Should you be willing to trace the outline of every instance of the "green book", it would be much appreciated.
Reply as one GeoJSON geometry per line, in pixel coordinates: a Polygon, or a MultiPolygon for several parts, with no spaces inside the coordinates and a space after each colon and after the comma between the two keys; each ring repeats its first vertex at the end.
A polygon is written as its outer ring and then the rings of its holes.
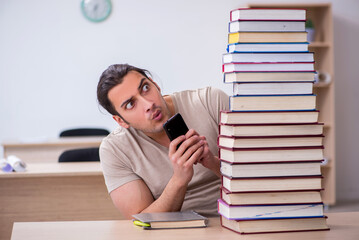
{"type": "Polygon", "coordinates": [[[194,211],[185,211],[181,212],[169,212],[147,213],[143,213],[132,215],[134,218],[133,223],[146,229],[162,229],[185,228],[195,228],[206,227],[208,223],[208,218],[205,217],[199,214],[194,211]]]}

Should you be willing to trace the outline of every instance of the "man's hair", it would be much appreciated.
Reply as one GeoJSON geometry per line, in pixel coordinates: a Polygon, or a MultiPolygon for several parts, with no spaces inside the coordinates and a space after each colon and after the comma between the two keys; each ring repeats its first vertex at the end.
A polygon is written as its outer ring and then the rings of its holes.
{"type": "Polygon", "coordinates": [[[122,83],[124,77],[131,71],[135,71],[139,73],[148,78],[150,75],[149,71],[147,70],[135,67],[128,64],[115,64],[108,67],[102,74],[98,83],[97,88],[97,97],[99,104],[111,114],[120,116],[111,102],[108,97],[109,91],[114,87],[122,83]]]}

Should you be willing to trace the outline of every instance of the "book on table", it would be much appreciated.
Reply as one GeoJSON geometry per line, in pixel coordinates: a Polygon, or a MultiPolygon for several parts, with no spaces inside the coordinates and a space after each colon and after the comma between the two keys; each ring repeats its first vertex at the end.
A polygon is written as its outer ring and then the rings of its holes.
{"type": "Polygon", "coordinates": [[[320,190],[304,191],[293,191],[271,192],[257,192],[247,193],[235,192],[231,192],[223,187],[221,189],[221,199],[229,205],[248,205],[279,204],[287,204],[302,203],[306,203],[321,202],[322,200],[320,193],[320,190]]]}
{"type": "Polygon", "coordinates": [[[279,177],[296,176],[306,176],[321,175],[321,171],[320,166],[322,161],[298,162],[284,163],[273,162],[263,163],[230,163],[222,160],[220,170],[222,175],[229,177],[236,178],[264,177],[274,177],[281,176],[279,177]]]}
{"type": "Polygon", "coordinates": [[[316,123],[318,120],[319,110],[303,111],[255,111],[220,111],[220,123],[225,124],[256,124],[277,123],[316,123]]]}
{"type": "Polygon", "coordinates": [[[140,221],[143,228],[146,229],[157,229],[180,228],[193,228],[206,227],[208,223],[208,218],[201,215],[194,211],[184,211],[182,212],[168,212],[146,213],[141,213],[132,215],[136,221],[140,221]]]}
{"type": "Polygon", "coordinates": [[[244,62],[242,63],[251,62],[306,62],[314,62],[314,53],[312,52],[301,52],[291,53],[287,52],[279,53],[254,52],[250,53],[227,53],[222,55],[222,59],[224,64],[229,63],[235,63],[244,62]]]}
{"type": "Polygon", "coordinates": [[[298,95],[313,94],[313,82],[289,82],[275,83],[268,82],[264,83],[233,83],[233,95],[298,95]]]}
{"type": "Polygon", "coordinates": [[[249,43],[238,43],[228,44],[227,47],[227,52],[229,53],[250,52],[308,52],[308,47],[309,43],[307,42],[298,42],[300,43],[293,42],[289,43],[285,42],[279,43],[271,42],[273,43],[253,43],[247,42],[249,43]]]}
{"type": "Polygon", "coordinates": [[[316,95],[238,95],[234,96],[230,96],[230,111],[269,111],[288,110],[315,110],[316,106],[316,95]]]}
{"type": "Polygon", "coordinates": [[[316,71],[306,72],[278,72],[272,71],[270,72],[266,71],[264,72],[234,72],[224,73],[224,83],[231,83],[242,82],[246,83],[253,82],[315,82],[315,77],[316,71]]]}
{"type": "Polygon", "coordinates": [[[323,160],[323,146],[313,147],[303,147],[267,148],[228,148],[219,146],[219,157],[221,160],[233,163],[256,163],[279,162],[299,162],[297,161],[305,162],[323,160]]]}
{"type": "Polygon", "coordinates": [[[323,217],[323,203],[307,203],[287,204],[279,205],[281,204],[271,205],[229,205],[219,198],[218,203],[218,210],[219,214],[229,219],[243,220],[256,219],[286,218],[305,217],[323,217]]]}
{"type": "Polygon", "coordinates": [[[241,32],[229,33],[228,36],[228,42],[229,44],[238,43],[270,43],[270,42],[275,43],[283,42],[287,43],[292,42],[296,43],[301,42],[307,42],[307,32],[303,31],[304,32],[241,32]]]}
{"type": "Polygon", "coordinates": [[[272,21],[264,20],[266,21],[256,20],[240,20],[236,21],[231,21],[229,24],[229,33],[240,32],[301,32],[305,31],[305,21],[290,21],[282,20],[272,21]]]}
{"type": "Polygon", "coordinates": [[[243,20],[282,20],[305,21],[306,19],[306,10],[304,9],[294,9],[272,8],[239,8],[231,11],[230,12],[230,21],[243,20]]]}
{"type": "Polygon", "coordinates": [[[278,124],[274,123],[262,124],[227,124],[219,123],[219,134],[223,136],[275,136],[298,135],[318,135],[323,134],[323,130],[324,124],[322,123],[296,123],[278,124]]]}
{"type": "Polygon", "coordinates": [[[323,146],[323,139],[324,135],[310,135],[272,136],[226,136],[220,135],[218,138],[218,144],[220,147],[233,148],[262,148],[285,147],[302,147],[323,146]]]}
{"type": "Polygon", "coordinates": [[[319,176],[311,176],[289,177],[282,177],[248,178],[230,178],[222,175],[222,186],[232,192],[266,192],[271,191],[275,192],[280,191],[310,190],[317,190],[322,188],[321,182],[323,177],[319,176]]]}
{"type": "Polygon", "coordinates": [[[266,233],[285,232],[311,231],[326,230],[330,230],[326,222],[326,216],[318,217],[311,217],[289,218],[260,219],[248,220],[240,220],[228,219],[222,216],[221,217],[221,225],[226,228],[235,232],[242,234],[266,233]]]}
{"type": "Polygon", "coordinates": [[[314,62],[272,62],[268,63],[268,62],[264,63],[256,62],[243,62],[237,63],[229,63],[223,64],[223,72],[225,73],[236,72],[249,72],[254,71],[252,72],[267,71],[285,71],[283,72],[290,71],[295,71],[295,72],[299,71],[306,72],[304,71],[310,72],[314,71],[314,62]]]}

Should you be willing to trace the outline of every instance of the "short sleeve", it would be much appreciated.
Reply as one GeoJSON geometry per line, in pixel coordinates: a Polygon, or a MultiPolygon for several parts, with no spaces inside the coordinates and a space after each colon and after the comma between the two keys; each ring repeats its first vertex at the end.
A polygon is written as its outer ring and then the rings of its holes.
{"type": "Polygon", "coordinates": [[[220,111],[229,110],[229,98],[227,94],[223,91],[219,89],[211,87],[206,88],[206,90],[204,103],[205,101],[210,114],[217,123],[218,125],[220,121],[220,111]]]}
{"type": "Polygon", "coordinates": [[[134,180],[141,179],[138,175],[133,172],[130,165],[128,165],[128,161],[127,156],[123,153],[117,148],[115,149],[107,139],[105,138],[102,142],[100,146],[100,159],[104,177],[107,188],[109,193],[121,186],[125,184],[134,180]]]}

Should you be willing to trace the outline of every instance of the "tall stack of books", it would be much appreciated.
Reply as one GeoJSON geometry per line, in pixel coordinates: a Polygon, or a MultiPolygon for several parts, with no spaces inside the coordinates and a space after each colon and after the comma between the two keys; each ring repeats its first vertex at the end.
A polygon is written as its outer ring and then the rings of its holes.
{"type": "Polygon", "coordinates": [[[224,82],[233,84],[233,94],[230,98],[230,111],[221,111],[220,134],[218,138],[219,154],[221,161],[222,184],[221,197],[218,201],[218,212],[220,213],[222,226],[239,233],[285,232],[292,231],[325,230],[329,229],[323,211],[323,204],[320,192],[322,188],[321,162],[323,161],[323,123],[318,123],[319,111],[316,110],[316,97],[313,93],[314,73],[314,54],[308,51],[307,35],[305,31],[306,9],[237,9],[230,12],[228,53],[223,55],[224,82]]]}

